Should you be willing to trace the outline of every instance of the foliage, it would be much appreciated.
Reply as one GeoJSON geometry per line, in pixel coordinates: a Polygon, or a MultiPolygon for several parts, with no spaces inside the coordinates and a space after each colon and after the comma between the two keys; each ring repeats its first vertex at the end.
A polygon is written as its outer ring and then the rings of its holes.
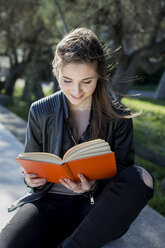
{"type": "MultiPolygon", "coordinates": [[[[15,1],[8,0],[4,1],[0,0],[0,31],[2,43],[0,47],[0,54],[9,57],[10,61],[10,71],[5,83],[6,94],[12,94],[14,85],[16,80],[20,77],[24,78],[28,77],[30,73],[33,75],[34,67],[32,70],[33,63],[37,74],[37,81],[50,80],[51,74],[51,62],[53,55],[52,47],[54,46],[55,42],[50,29],[50,25],[53,26],[52,24],[47,25],[42,10],[44,7],[42,0],[27,0],[25,1],[21,0],[15,1]]],[[[58,33],[56,27],[56,22],[54,22],[54,36],[58,33]]],[[[55,16],[51,15],[49,19],[50,23],[53,22],[55,16]]],[[[29,81],[33,84],[34,80],[36,81],[36,72],[35,74],[35,78],[29,81]]]]}
{"type": "MultiPolygon", "coordinates": [[[[149,5],[147,0],[134,1],[128,0],[105,0],[101,1],[97,0],[67,0],[69,1],[61,0],[5,0],[7,1],[0,0],[0,37],[1,41],[0,50],[0,54],[10,57],[10,64],[13,66],[10,72],[10,76],[6,82],[6,89],[11,88],[10,90],[6,90],[7,94],[12,94],[15,80],[19,77],[26,78],[31,71],[30,63],[34,64],[37,68],[38,76],[38,81],[46,77],[49,81],[51,77],[51,60],[57,43],[65,34],[63,23],[65,22],[68,30],[70,31],[76,27],[80,27],[85,26],[91,28],[100,38],[103,45],[106,41],[110,50],[113,63],[117,65],[116,69],[112,78],[111,83],[116,90],[123,93],[127,93],[134,83],[134,79],[142,71],[148,74],[152,74],[160,68],[164,68],[165,38],[164,40],[165,22],[165,0],[158,1],[156,0],[151,0],[149,5]],[[61,15],[59,13],[55,2],[58,3],[61,15]],[[123,86],[122,81],[129,82],[123,86]],[[115,52],[115,48],[120,48],[115,52]]],[[[36,79],[30,81],[33,83],[36,79]]]]}
{"type": "Polygon", "coordinates": [[[68,31],[76,27],[86,26],[91,28],[100,38],[103,43],[107,42],[111,51],[112,51],[111,55],[113,63],[118,65],[117,66],[111,79],[111,84],[117,92],[127,93],[136,81],[132,79],[138,77],[141,71],[147,74],[152,74],[157,71],[160,67],[164,67],[165,55],[164,57],[165,47],[165,41],[164,37],[165,25],[165,1],[151,0],[149,6],[146,0],[135,1],[123,0],[113,1],[115,0],[101,1],[97,0],[93,1],[72,0],[65,1],[63,0],[58,2],[60,6],[63,16],[59,18],[67,23],[68,31]],[[128,83],[123,85],[123,81],[128,83]]]}

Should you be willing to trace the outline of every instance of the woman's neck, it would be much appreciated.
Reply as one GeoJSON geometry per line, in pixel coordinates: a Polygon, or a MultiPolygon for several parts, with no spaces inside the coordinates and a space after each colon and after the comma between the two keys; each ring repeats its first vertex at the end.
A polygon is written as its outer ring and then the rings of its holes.
{"type": "Polygon", "coordinates": [[[91,110],[92,98],[91,101],[85,104],[81,104],[77,105],[72,104],[68,99],[66,99],[69,111],[75,112],[73,111],[77,112],[75,111],[85,111],[86,110],[90,111],[91,110]]]}
{"type": "Polygon", "coordinates": [[[69,124],[72,131],[74,137],[77,142],[83,134],[87,127],[89,123],[90,113],[90,108],[89,110],[85,109],[85,110],[74,109],[69,111],[69,124]]]}

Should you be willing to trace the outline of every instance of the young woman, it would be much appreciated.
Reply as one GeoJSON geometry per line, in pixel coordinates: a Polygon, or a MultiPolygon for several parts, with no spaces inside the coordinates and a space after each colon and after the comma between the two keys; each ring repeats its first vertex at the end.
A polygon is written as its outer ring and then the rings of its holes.
{"type": "Polygon", "coordinates": [[[75,183],[69,179],[60,180],[59,184],[47,183],[45,178],[36,178],[36,175],[24,173],[24,178],[27,185],[31,188],[31,192],[11,206],[9,212],[20,206],[16,214],[3,230],[0,236],[0,240],[1,248],[13,248],[40,247],[44,245],[48,247],[71,248],[99,248],[108,242],[118,238],[124,234],[146,204],[153,197],[153,182],[152,177],[146,170],[141,167],[134,165],[134,158],[132,142],[133,131],[131,114],[126,108],[118,103],[115,103],[107,93],[107,83],[105,61],[105,54],[103,48],[95,34],[91,30],[84,28],[80,28],[73,31],[64,37],[61,42],[57,45],[55,56],[53,63],[53,71],[59,83],[60,91],[33,103],[30,109],[29,114],[25,147],[25,152],[47,152],[55,154],[61,157],[70,148],[79,143],[98,138],[106,140],[109,144],[116,157],[118,173],[115,177],[94,181],[88,181],[83,175],[79,175],[81,183],[75,183]]]}

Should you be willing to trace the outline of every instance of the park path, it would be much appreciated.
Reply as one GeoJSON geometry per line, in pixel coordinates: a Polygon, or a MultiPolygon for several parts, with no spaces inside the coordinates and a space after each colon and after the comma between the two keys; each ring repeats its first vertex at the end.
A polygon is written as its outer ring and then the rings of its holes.
{"type": "Polygon", "coordinates": [[[128,93],[128,95],[133,95],[134,97],[134,95],[139,97],[154,98],[155,91],[150,91],[136,90],[130,90],[128,93]]]}
{"type": "MultiPolygon", "coordinates": [[[[21,171],[20,167],[14,159],[17,155],[19,153],[23,151],[23,144],[25,136],[25,130],[26,124],[23,120],[0,105],[0,231],[12,217],[16,212],[16,211],[9,213],[7,211],[8,206],[19,197],[23,195],[26,191],[26,187],[23,182],[21,171]]],[[[152,209],[150,207],[146,206],[131,226],[129,230],[123,237],[104,246],[104,248],[164,248],[165,240],[165,218],[161,215],[152,209]]]]}
{"type": "Polygon", "coordinates": [[[0,123],[0,230],[2,229],[9,220],[15,213],[15,212],[8,213],[7,209],[8,209],[9,205],[26,192],[26,187],[25,187],[21,173],[21,169],[20,167],[14,159],[18,154],[18,153],[23,152],[23,145],[0,123]]]}

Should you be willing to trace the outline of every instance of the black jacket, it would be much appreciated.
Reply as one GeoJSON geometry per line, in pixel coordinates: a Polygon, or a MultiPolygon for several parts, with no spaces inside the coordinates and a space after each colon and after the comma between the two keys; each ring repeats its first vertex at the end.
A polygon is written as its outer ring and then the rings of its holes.
{"type": "MultiPolygon", "coordinates": [[[[58,92],[47,97],[45,97],[33,103],[30,108],[27,129],[25,144],[25,152],[47,152],[55,154],[63,158],[64,153],[70,148],[75,145],[75,142],[68,124],[68,109],[66,101],[64,94],[60,90],[58,92]]],[[[134,165],[134,155],[132,143],[133,134],[132,119],[121,119],[114,122],[110,122],[106,131],[106,141],[110,144],[111,150],[115,152],[116,161],[118,171],[119,171],[126,167],[134,165]]],[[[29,191],[26,195],[19,199],[13,204],[8,209],[9,212],[24,204],[39,199],[46,194],[53,184],[51,183],[47,183],[43,186],[38,188],[34,188],[29,191]]],[[[88,133],[90,122],[86,130],[78,142],[80,143],[88,140],[88,133]]]]}

